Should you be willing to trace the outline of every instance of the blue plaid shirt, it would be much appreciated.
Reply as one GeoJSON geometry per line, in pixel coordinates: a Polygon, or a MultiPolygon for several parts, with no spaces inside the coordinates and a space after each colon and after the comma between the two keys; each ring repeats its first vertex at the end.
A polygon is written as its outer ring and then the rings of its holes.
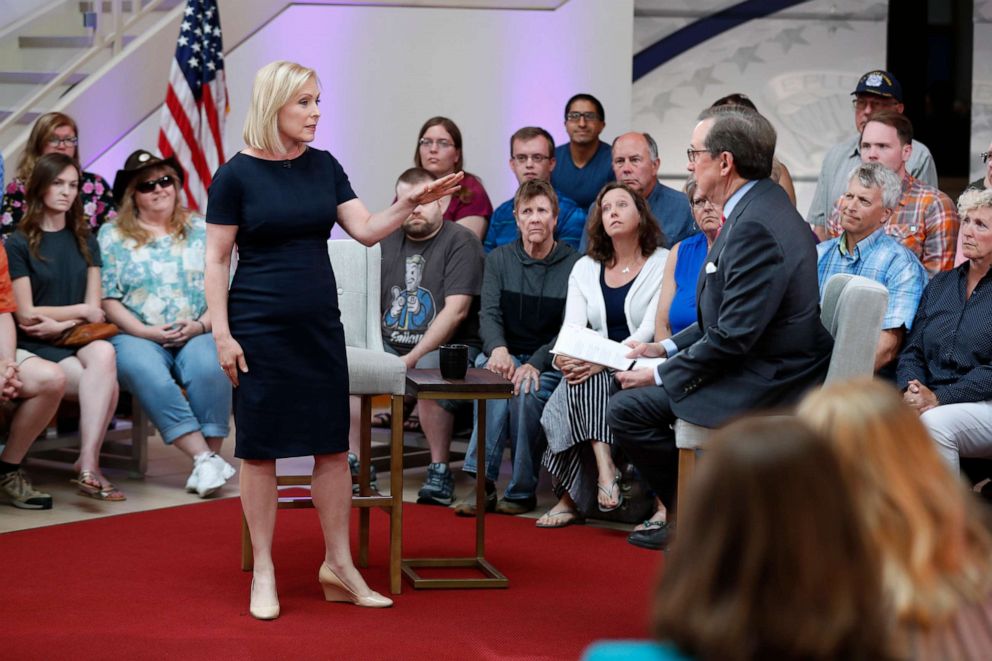
{"type": "Polygon", "coordinates": [[[839,273],[858,275],[874,280],[884,285],[888,291],[888,304],[882,325],[882,329],[897,329],[903,326],[910,330],[921,297],[928,280],[928,276],[919,259],[900,243],[886,234],[883,227],[856,244],[852,252],[847,249],[845,232],[838,237],[821,243],[817,246],[818,256],[818,278],[821,296],[828,278],[839,273]]]}

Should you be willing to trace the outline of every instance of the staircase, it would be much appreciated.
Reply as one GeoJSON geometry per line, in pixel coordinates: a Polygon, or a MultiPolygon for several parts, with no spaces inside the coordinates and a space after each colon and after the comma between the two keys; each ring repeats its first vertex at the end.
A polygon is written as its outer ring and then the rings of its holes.
{"type": "MultiPolygon", "coordinates": [[[[181,4],[183,0],[160,0],[148,14],[139,18],[121,37],[119,41],[100,46],[108,36],[114,34],[115,24],[122,25],[153,0],[119,0],[119,16],[114,13],[114,3],[109,0],[81,2],[77,0],[52,0],[36,3],[36,10],[0,30],[0,127],[0,147],[4,152],[32,125],[39,115],[52,109],[64,95],[110,61],[114,54],[160,20],[163,14],[181,4]],[[76,63],[85,61],[80,67],[31,103],[30,107],[12,123],[6,121],[14,111],[38,93],[41,88],[55,80],[76,63]]],[[[11,170],[15,164],[8,162],[6,167],[11,170]]]]}

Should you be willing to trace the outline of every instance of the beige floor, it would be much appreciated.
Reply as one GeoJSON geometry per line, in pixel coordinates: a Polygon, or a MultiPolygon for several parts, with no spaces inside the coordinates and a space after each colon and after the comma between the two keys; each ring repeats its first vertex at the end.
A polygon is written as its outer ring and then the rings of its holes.
{"type": "MultiPolygon", "coordinates": [[[[149,440],[148,469],[144,479],[131,479],[122,471],[107,470],[105,474],[128,496],[125,502],[103,502],[79,495],[69,480],[74,477],[72,466],[28,458],[24,466],[37,488],[51,494],[54,500],[53,509],[44,511],[18,509],[0,502],[0,533],[72,522],[125,513],[137,512],[200,502],[196,495],[186,493],[183,488],[191,468],[191,461],[177,449],[165,446],[157,435],[149,440]]],[[[404,501],[414,503],[425,476],[425,467],[404,470],[404,501]]],[[[545,474],[539,487],[537,510],[525,516],[536,518],[554,504],[555,500],[545,474]]],[[[278,471],[287,474],[307,474],[312,467],[312,458],[280,460],[278,471]]],[[[455,462],[451,465],[456,477],[456,500],[472,493],[474,482],[460,470],[462,462],[455,462]]],[[[213,497],[232,497],[238,495],[237,476],[213,497]]],[[[237,468],[238,462],[233,457],[233,439],[227,439],[221,454],[237,468]]],[[[426,442],[421,434],[407,434],[407,445],[422,445],[426,442]]],[[[387,443],[386,431],[375,430],[374,442],[387,443]]],[[[502,478],[498,486],[502,489],[510,470],[507,460],[501,472],[502,478]]],[[[596,521],[594,525],[627,529],[632,526],[596,521]]],[[[379,479],[384,489],[388,484],[388,474],[382,474],[379,479]]],[[[464,449],[465,441],[456,440],[452,447],[464,449]]]]}

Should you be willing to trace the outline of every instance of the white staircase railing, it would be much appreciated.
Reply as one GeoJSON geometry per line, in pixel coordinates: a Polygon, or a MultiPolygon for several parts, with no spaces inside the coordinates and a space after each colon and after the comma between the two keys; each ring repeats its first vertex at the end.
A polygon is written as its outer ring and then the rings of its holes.
{"type": "Polygon", "coordinates": [[[123,18],[122,0],[110,0],[112,11],[113,28],[104,36],[94,35],[93,45],[77,57],[57,75],[19,104],[4,120],[0,121],[0,134],[16,123],[47,95],[60,86],[111,45],[114,56],[121,52],[125,32],[130,29],[140,20],[156,8],[164,0],[151,0],[137,11],[125,22],[123,18]]]}

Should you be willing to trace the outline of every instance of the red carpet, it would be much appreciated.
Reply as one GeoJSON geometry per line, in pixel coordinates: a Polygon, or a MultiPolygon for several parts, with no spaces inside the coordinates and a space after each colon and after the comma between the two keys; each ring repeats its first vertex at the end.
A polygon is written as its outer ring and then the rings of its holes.
{"type": "MultiPolygon", "coordinates": [[[[600,638],[634,638],[646,636],[650,593],[663,556],[627,545],[623,532],[580,526],[557,530],[536,530],[532,520],[501,516],[487,516],[487,558],[511,580],[508,590],[413,590],[406,581],[393,609],[377,610],[324,602],[315,576],[323,555],[319,527],[314,510],[291,510],[279,512],[275,552],[282,616],[273,622],[256,621],[247,614],[250,575],[239,569],[240,502],[230,499],[0,535],[2,654],[7,659],[93,658],[170,659],[320,658],[325,659],[576,659],[587,644],[600,638]]],[[[405,505],[404,556],[471,555],[474,520],[456,518],[449,509],[405,505]]],[[[363,573],[372,588],[388,594],[385,514],[374,510],[371,562],[363,573]]]]}

